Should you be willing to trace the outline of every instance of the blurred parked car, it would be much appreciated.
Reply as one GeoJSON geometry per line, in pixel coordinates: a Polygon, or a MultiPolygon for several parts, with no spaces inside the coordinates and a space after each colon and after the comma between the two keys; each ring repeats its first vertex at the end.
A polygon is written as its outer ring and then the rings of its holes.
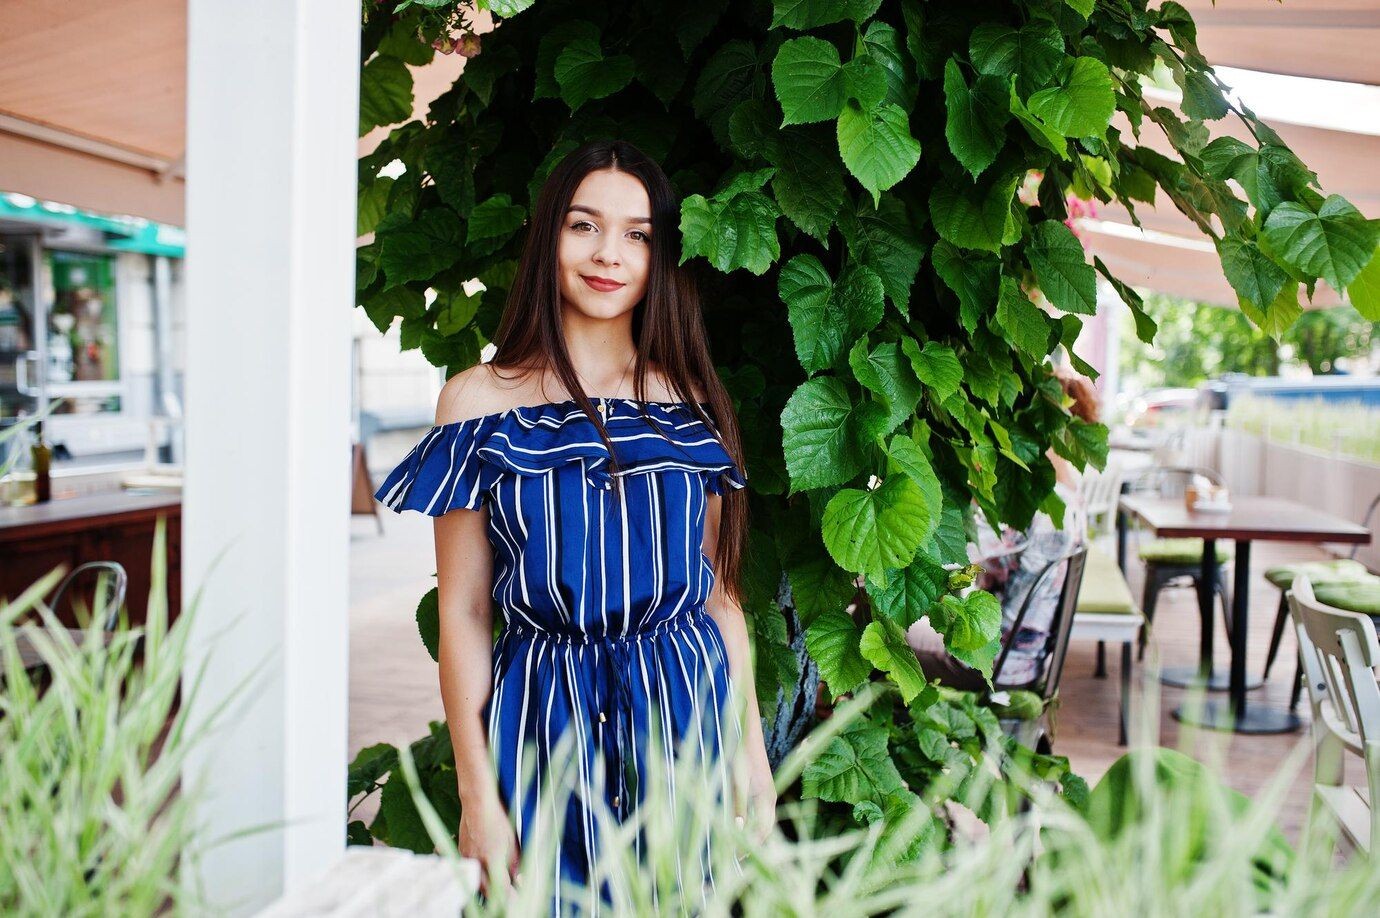
{"type": "Polygon", "coordinates": [[[1134,399],[1126,413],[1124,423],[1132,429],[1150,429],[1176,425],[1187,421],[1190,415],[1198,406],[1200,397],[1197,390],[1189,388],[1162,388],[1150,390],[1134,399]]]}

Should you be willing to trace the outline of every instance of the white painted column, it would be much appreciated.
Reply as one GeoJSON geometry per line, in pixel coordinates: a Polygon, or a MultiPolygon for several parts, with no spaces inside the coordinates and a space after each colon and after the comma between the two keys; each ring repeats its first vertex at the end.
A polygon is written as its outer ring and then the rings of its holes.
{"type": "Polygon", "coordinates": [[[343,855],[347,714],[347,586],[350,460],[350,314],[353,303],[359,6],[354,0],[189,0],[186,486],[183,521],[183,602],[201,592],[188,679],[204,661],[206,674],[192,709],[197,724],[236,690],[226,723],[190,762],[183,783],[203,781],[202,847],[243,831],[254,833],[214,846],[201,855],[200,880],[215,904],[238,914],[250,914],[343,855]]]}

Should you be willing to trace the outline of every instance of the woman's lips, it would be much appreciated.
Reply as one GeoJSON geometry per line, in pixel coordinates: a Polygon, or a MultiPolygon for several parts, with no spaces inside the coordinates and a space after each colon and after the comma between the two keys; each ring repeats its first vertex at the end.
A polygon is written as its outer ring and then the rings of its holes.
{"type": "Polygon", "coordinates": [[[601,292],[611,292],[617,290],[626,285],[622,283],[597,280],[588,276],[580,275],[586,284],[592,288],[601,292]]]}

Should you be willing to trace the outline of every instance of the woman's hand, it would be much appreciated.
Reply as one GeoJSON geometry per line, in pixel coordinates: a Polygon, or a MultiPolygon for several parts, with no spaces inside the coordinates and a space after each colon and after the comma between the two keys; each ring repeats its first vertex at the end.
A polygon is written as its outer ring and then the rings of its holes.
{"type": "Polygon", "coordinates": [[[495,871],[502,888],[500,894],[508,893],[518,878],[519,853],[515,834],[503,804],[496,793],[487,794],[473,805],[463,805],[459,828],[458,848],[461,856],[478,860],[481,866],[480,891],[486,897],[490,896],[489,877],[491,870],[495,871]]]}
{"type": "Polygon", "coordinates": [[[756,754],[752,755],[747,767],[746,788],[747,818],[751,820],[753,838],[759,842],[765,841],[776,824],[776,807],[777,797],[772,770],[764,746],[756,754]]]}

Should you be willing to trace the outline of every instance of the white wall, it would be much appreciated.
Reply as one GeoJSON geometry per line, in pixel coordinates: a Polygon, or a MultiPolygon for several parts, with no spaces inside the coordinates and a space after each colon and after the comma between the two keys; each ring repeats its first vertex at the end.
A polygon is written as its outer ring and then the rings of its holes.
{"type": "MultiPolygon", "coordinates": [[[[1246,495],[1266,495],[1290,499],[1359,523],[1369,504],[1380,492],[1380,466],[1348,459],[1305,447],[1269,442],[1252,434],[1226,429],[1221,432],[1220,469],[1231,492],[1246,495]]],[[[1357,558],[1373,571],[1380,572],[1380,536],[1359,550],[1357,558]]],[[[1380,517],[1371,520],[1372,532],[1380,531],[1380,517]]],[[[1349,554],[1351,546],[1336,546],[1339,554],[1349,554]]]]}

